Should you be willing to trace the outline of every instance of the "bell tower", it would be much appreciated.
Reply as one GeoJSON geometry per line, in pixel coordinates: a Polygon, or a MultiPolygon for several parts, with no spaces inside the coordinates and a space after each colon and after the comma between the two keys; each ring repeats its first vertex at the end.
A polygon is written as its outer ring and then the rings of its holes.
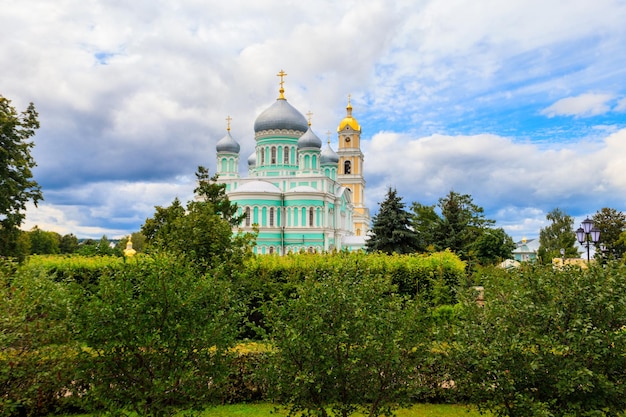
{"type": "Polygon", "coordinates": [[[365,206],[364,201],[365,182],[363,174],[363,166],[364,156],[361,150],[360,145],[361,128],[358,122],[352,115],[352,108],[349,95],[346,109],[347,113],[340,123],[337,130],[338,136],[338,149],[337,153],[339,157],[337,181],[343,186],[352,190],[354,210],[353,218],[355,235],[360,236],[366,236],[369,229],[370,219],[369,209],[365,206]]]}

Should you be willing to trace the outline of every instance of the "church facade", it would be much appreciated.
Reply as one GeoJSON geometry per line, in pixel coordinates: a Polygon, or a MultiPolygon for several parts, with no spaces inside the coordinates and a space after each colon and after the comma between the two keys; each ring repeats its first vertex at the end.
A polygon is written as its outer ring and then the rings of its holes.
{"type": "Polygon", "coordinates": [[[312,131],[311,122],[286,100],[284,93],[284,74],[281,70],[279,96],[276,101],[259,115],[254,123],[255,151],[247,158],[248,172],[246,177],[239,175],[240,145],[230,134],[230,118],[226,135],[216,144],[218,181],[225,184],[228,198],[237,205],[239,213],[246,215],[239,228],[249,232],[256,226],[258,234],[255,252],[259,254],[283,254],[303,251],[316,252],[364,249],[370,222],[369,210],[364,204],[365,181],[363,174],[364,156],[360,148],[361,127],[352,114],[352,107],[349,98],[345,116],[338,125],[338,151],[332,150],[329,139],[322,150],[322,140],[312,131]]]}

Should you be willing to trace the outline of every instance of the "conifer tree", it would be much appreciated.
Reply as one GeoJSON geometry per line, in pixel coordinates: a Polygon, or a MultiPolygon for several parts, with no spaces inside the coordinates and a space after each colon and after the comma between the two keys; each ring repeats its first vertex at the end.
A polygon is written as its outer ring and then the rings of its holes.
{"type": "Polygon", "coordinates": [[[370,232],[370,237],[366,244],[366,248],[368,252],[372,252],[397,253],[401,254],[412,253],[417,250],[417,238],[416,234],[410,227],[410,215],[405,209],[405,205],[397,194],[397,189],[389,187],[385,200],[381,203],[379,213],[373,219],[373,226],[370,232]]]}

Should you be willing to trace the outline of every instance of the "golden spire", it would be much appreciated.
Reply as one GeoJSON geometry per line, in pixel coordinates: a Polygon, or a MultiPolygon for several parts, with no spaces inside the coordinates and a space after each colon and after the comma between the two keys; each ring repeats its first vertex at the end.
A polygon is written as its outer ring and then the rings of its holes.
{"type": "Polygon", "coordinates": [[[327,143],[329,147],[330,145],[330,141],[331,131],[329,130],[325,133],[327,133],[327,143]]]}
{"type": "Polygon", "coordinates": [[[229,116],[228,115],[226,119],[227,121],[227,131],[230,131],[230,123],[232,120],[233,119],[229,116]]]}
{"type": "Polygon", "coordinates": [[[279,99],[285,99],[284,94],[284,77],[289,74],[286,73],[281,69],[279,73],[276,75],[280,77],[280,80],[279,99]]]}
{"type": "Polygon", "coordinates": [[[313,113],[309,110],[306,114],[308,117],[308,125],[310,128],[311,124],[311,120],[313,113]]]}

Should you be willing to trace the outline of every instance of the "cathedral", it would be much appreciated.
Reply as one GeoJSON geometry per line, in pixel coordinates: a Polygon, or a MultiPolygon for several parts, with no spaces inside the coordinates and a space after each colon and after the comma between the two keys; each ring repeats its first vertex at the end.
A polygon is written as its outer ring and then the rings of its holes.
{"type": "Polygon", "coordinates": [[[285,99],[284,80],[285,73],[281,70],[279,94],[278,99],[258,116],[254,124],[255,151],[247,158],[248,174],[246,178],[239,174],[240,144],[230,135],[230,116],[228,120],[227,134],[216,144],[218,182],[225,183],[228,198],[239,207],[239,214],[246,214],[239,229],[251,231],[254,226],[259,230],[255,250],[257,254],[284,254],[304,251],[309,252],[321,252],[337,250],[364,250],[370,221],[369,209],[364,205],[365,180],[363,174],[364,156],[360,148],[361,127],[352,114],[352,108],[349,97],[345,116],[338,124],[338,149],[336,153],[330,146],[330,135],[323,149],[321,140],[311,128],[311,123],[285,99]]]}

